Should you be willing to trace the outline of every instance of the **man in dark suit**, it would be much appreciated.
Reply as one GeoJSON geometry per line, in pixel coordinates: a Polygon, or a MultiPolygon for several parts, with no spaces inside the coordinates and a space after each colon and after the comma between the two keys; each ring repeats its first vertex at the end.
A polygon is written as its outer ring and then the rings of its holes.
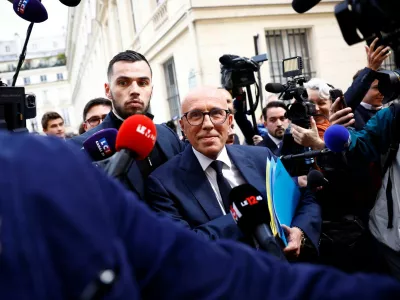
{"type": "MultiPolygon", "coordinates": [[[[82,146],[83,142],[89,137],[100,130],[107,128],[114,128],[119,129],[124,120],[128,117],[135,114],[146,114],[152,118],[147,112],[149,108],[153,88],[152,83],[152,71],[148,62],[144,56],[139,53],[129,50],[116,55],[110,62],[108,68],[108,83],[105,84],[105,92],[107,96],[112,102],[113,108],[101,124],[79,136],[72,139],[75,144],[82,146]]],[[[147,159],[135,163],[130,169],[128,175],[128,179],[140,197],[144,200],[144,181],[149,174],[166,161],[183,150],[184,146],[175,133],[168,127],[164,125],[156,125],[157,131],[157,141],[153,150],[147,159]]]]}
{"type": "MultiPolygon", "coordinates": [[[[168,216],[209,239],[227,238],[237,240],[243,236],[229,213],[229,202],[228,195],[231,188],[245,183],[249,183],[256,187],[266,199],[266,159],[274,157],[268,148],[245,146],[225,146],[233,116],[229,112],[226,100],[221,95],[216,88],[197,88],[189,94],[182,105],[182,117],[180,121],[180,125],[192,147],[188,146],[183,152],[159,168],[149,176],[147,187],[149,204],[156,211],[168,216]]],[[[305,192],[292,223],[287,229],[290,243],[284,252],[299,255],[303,237],[309,238],[317,249],[321,219],[319,207],[315,202],[312,194],[305,192]]]]}
{"type": "Polygon", "coordinates": [[[123,300],[128,299],[272,299],[341,299],[398,299],[400,284],[391,278],[372,275],[347,275],[336,270],[323,267],[298,264],[293,265],[285,264],[260,251],[256,252],[241,244],[223,240],[211,243],[174,224],[169,219],[157,217],[131,193],[123,189],[119,184],[92,167],[88,159],[73,147],[58,139],[39,136],[0,133],[0,144],[8,146],[0,148],[0,214],[1,220],[0,251],[0,299],[36,300],[93,299],[123,300]],[[72,188],[78,185],[86,188],[72,188]],[[42,176],[37,176],[39,169],[42,176]]]}
{"type": "Polygon", "coordinates": [[[283,137],[286,129],[288,128],[289,122],[285,115],[287,108],[285,104],[282,101],[277,100],[273,101],[270,101],[262,111],[264,119],[264,124],[268,132],[264,137],[255,136],[253,139],[256,145],[269,148],[275,156],[280,156],[283,141],[283,137]]]}

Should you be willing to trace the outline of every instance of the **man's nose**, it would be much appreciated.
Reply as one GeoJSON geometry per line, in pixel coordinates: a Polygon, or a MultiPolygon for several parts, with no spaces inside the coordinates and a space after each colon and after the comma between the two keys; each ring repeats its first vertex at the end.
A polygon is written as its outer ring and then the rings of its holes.
{"type": "Polygon", "coordinates": [[[131,88],[131,93],[139,94],[139,88],[140,88],[136,81],[132,81],[131,88]]]}
{"type": "Polygon", "coordinates": [[[203,123],[202,125],[203,129],[209,129],[214,127],[214,125],[211,121],[211,119],[209,115],[205,115],[204,118],[203,123]]]}

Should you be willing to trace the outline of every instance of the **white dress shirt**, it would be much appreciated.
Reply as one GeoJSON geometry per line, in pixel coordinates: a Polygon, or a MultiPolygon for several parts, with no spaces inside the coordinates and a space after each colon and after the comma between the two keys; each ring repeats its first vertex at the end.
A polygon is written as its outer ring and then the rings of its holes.
{"type": "MultiPolygon", "coordinates": [[[[246,182],[238,170],[231,161],[229,157],[225,146],[219,154],[216,160],[223,162],[223,166],[222,171],[224,177],[228,182],[232,188],[242,184],[245,184],[246,182]]],[[[196,150],[192,147],[193,151],[199,162],[209,181],[217,199],[222,212],[225,216],[225,211],[221,195],[220,194],[217,182],[217,176],[216,171],[209,165],[214,161],[196,150]]]]}

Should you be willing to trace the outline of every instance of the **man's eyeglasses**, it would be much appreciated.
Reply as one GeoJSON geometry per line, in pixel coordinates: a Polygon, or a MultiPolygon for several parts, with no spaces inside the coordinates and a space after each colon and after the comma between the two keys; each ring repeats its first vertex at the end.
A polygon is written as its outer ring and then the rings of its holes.
{"type": "Polygon", "coordinates": [[[208,112],[204,112],[199,110],[194,110],[187,112],[183,114],[182,118],[185,117],[188,123],[193,126],[198,126],[202,124],[203,124],[205,115],[209,116],[211,121],[214,125],[218,125],[223,124],[226,120],[229,114],[229,110],[215,108],[208,112]]]}
{"type": "Polygon", "coordinates": [[[106,119],[107,114],[103,114],[105,115],[97,116],[93,116],[84,122],[90,124],[92,126],[96,126],[100,124],[100,122],[104,121],[105,117],[106,119]]]}

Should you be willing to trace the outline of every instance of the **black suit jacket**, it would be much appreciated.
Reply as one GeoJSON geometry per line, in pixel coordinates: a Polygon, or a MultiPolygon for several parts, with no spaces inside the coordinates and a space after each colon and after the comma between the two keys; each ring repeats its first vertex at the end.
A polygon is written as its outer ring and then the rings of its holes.
{"type": "MultiPolygon", "coordinates": [[[[155,171],[149,176],[147,186],[148,200],[150,205],[154,210],[175,220],[184,226],[209,239],[213,240],[221,238],[226,238],[238,240],[243,235],[235,223],[231,215],[223,215],[213,190],[200,164],[190,145],[181,154],[176,156],[155,171]]],[[[231,160],[246,181],[252,185],[266,198],[266,158],[272,159],[273,155],[269,149],[250,146],[233,145],[225,147],[231,160]]],[[[314,195],[308,191],[304,191],[291,225],[301,228],[317,249],[320,234],[321,218],[319,205],[315,202],[314,195]]]]}
{"type": "Polygon", "coordinates": [[[281,152],[281,148],[278,148],[275,142],[270,138],[268,134],[267,134],[263,137],[263,141],[262,141],[258,144],[256,146],[266,147],[270,149],[272,153],[276,156],[280,156],[281,152]]]}
{"type": "MultiPolygon", "coordinates": [[[[161,164],[165,162],[182,151],[185,147],[184,143],[183,143],[172,129],[164,125],[156,125],[157,133],[157,138],[155,148],[149,156],[152,158],[156,150],[159,157],[154,161],[158,161],[158,164],[152,166],[156,169],[161,164]]],[[[117,118],[111,111],[101,124],[79,136],[77,136],[69,140],[70,142],[82,147],[84,141],[95,133],[103,129],[110,128],[114,128],[119,129],[123,122],[117,118]]],[[[141,174],[139,169],[135,163],[129,171],[128,178],[136,193],[143,199],[145,198],[144,192],[145,190],[144,183],[146,179],[141,174]]]]}

